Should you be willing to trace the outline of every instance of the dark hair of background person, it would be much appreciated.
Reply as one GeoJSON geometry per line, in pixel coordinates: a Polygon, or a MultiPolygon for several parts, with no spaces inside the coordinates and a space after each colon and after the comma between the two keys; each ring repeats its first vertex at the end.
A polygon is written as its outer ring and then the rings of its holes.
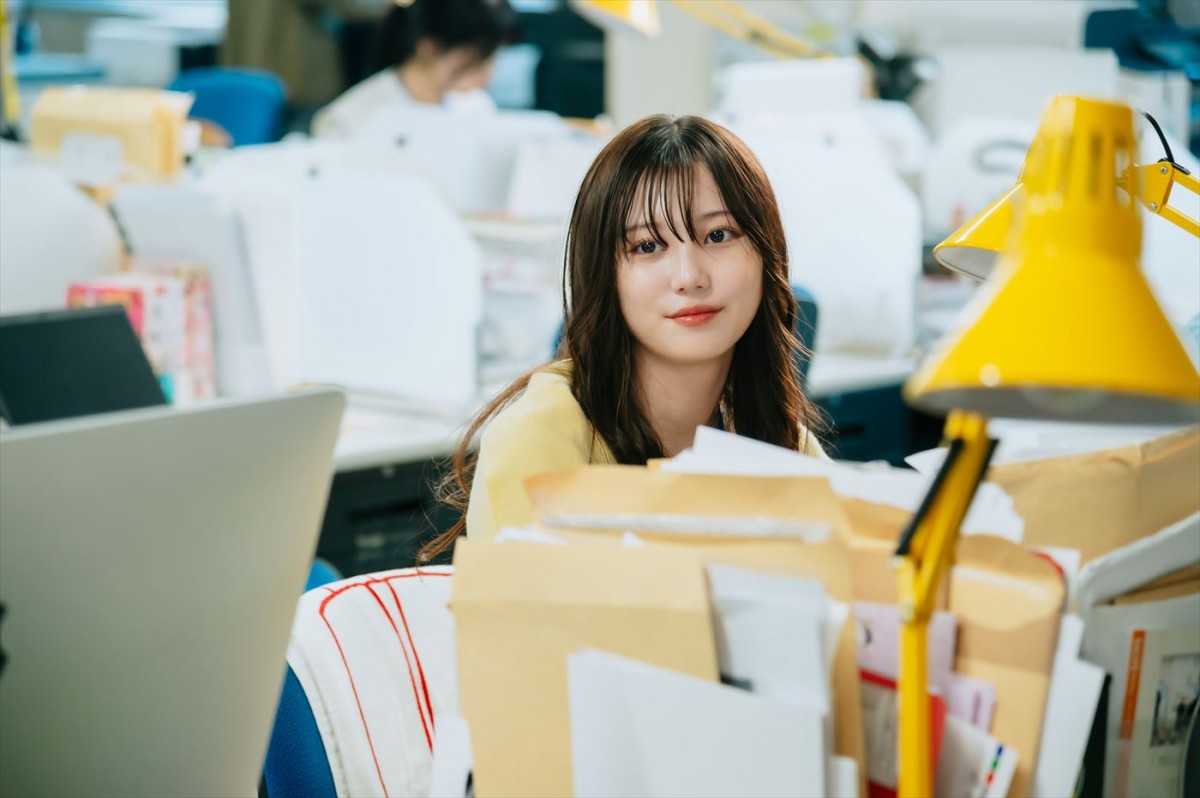
{"type": "Polygon", "coordinates": [[[407,5],[393,5],[383,19],[377,40],[375,71],[399,67],[412,58],[421,39],[431,40],[443,49],[465,48],[477,52],[480,61],[488,60],[501,46],[514,43],[520,39],[516,13],[506,0],[415,0],[407,5]]]}
{"type": "MultiPolygon", "coordinates": [[[[725,128],[699,117],[648,116],[622,131],[601,151],[582,182],[569,223],[563,280],[565,329],[558,357],[575,361],[570,388],[595,432],[609,447],[618,463],[642,465],[665,454],[640,401],[634,361],[634,340],[621,311],[616,277],[626,243],[625,228],[640,194],[654,239],[665,242],[667,234],[699,243],[703,234],[691,219],[696,165],[708,168],[730,214],[762,259],[762,299],[750,326],[736,345],[721,403],[724,427],[737,434],[796,450],[802,425],[814,436],[824,427],[821,413],[803,394],[793,356],[801,345],[794,334],[798,307],[789,281],[788,250],[776,198],[761,164],[745,144],[725,128]],[[656,219],[655,208],[681,208],[683,218],[656,219]]],[[[462,515],[455,525],[422,548],[419,561],[426,562],[449,548],[464,529],[475,460],[469,444],[488,421],[524,392],[535,369],[521,377],[486,405],[468,426],[440,488],[440,499],[462,515]]]]}

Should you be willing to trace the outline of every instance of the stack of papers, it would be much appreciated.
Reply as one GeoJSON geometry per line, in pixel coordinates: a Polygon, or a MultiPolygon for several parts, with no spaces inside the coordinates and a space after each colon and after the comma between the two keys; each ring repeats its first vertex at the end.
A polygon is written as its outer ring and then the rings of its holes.
{"type": "MultiPolygon", "coordinates": [[[[754,476],[818,476],[827,478],[835,493],[842,497],[898,508],[907,512],[916,512],[929,489],[933,475],[879,464],[856,465],[810,457],[797,452],[702,426],[697,432],[693,446],[662,465],[663,470],[678,473],[754,476]]],[[[1014,509],[1012,499],[998,486],[985,482],[980,485],[962,528],[962,534],[989,534],[1020,542],[1023,536],[1024,522],[1014,509]]]]}

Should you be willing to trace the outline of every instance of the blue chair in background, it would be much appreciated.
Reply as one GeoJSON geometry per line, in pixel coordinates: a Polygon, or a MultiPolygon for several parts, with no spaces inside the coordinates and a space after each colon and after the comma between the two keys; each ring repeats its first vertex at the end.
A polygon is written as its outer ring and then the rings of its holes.
{"type": "Polygon", "coordinates": [[[808,290],[793,284],[792,289],[798,305],[798,312],[794,333],[802,346],[794,353],[793,359],[802,385],[806,385],[807,374],[810,366],[814,349],[818,319],[818,306],[815,298],[808,290]]]}
{"type": "MultiPolygon", "coordinates": [[[[336,792],[332,774],[310,703],[296,674],[288,665],[264,765],[262,792],[271,798],[335,798],[336,792]]],[[[331,564],[322,558],[315,558],[305,588],[305,592],[342,579],[342,574],[331,564]]]]}
{"type": "Polygon", "coordinates": [[[344,577],[331,563],[321,558],[315,558],[305,587],[305,592],[321,586],[327,584],[340,580],[344,577]]]}
{"type": "Polygon", "coordinates": [[[266,798],[336,798],[336,790],[332,772],[311,704],[291,665],[288,665],[264,765],[263,785],[266,798]]]}
{"type": "Polygon", "coordinates": [[[234,146],[261,144],[277,141],[280,137],[286,104],[286,87],[282,80],[269,72],[239,68],[205,67],[181,72],[169,88],[174,91],[192,93],[195,99],[190,113],[191,117],[213,122],[230,135],[234,146]]]}

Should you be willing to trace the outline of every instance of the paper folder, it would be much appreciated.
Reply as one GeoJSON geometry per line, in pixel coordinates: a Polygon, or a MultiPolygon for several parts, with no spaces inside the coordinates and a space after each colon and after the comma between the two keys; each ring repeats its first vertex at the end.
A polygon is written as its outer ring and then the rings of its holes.
{"type": "Polygon", "coordinates": [[[86,86],[48,87],[39,97],[32,111],[31,146],[35,152],[58,156],[76,181],[95,186],[114,185],[123,174],[142,179],[160,180],[172,177],[182,169],[184,161],[184,128],[193,98],[187,94],[159,90],[86,86]]]}
{"type": "Polygon", "coordinates": [[[973,536],[960,539],[949,583],[949,609],[958,619],[958,639],[955,672],[993,683],[997,695],[991,734],[1003,744],[1015,748],[1020,756],[1008,798],[1026,798],[1032,787],[1056,649],[1065,587],[1055,569],[1047,562],[1010,541],[987,536],[973,536]]]}
{"type": "MultiPolygon", "coordinates": [[[[632,530],[648,543],[647,549],[661,548],[697,552],[704,562],[793,575],[823,582],[831,598],[848,603],[854,598],[848,544],[848,522],[841,505],[824,478],[714,476],[672,473],[628,466],[594,466],[535,477],[525,482],[540,524],[575,541],[602,540],[617,548],[621,531],[632,530]],[[651,516],[670,520],[673,529],[648,521],[651,516]],[[580,521],[592,521],[606,528],[580,528],[580,521]],[[739,518],[743,527],[757,532],[736,534],[739,518]]],[[[861,795],[866,793],[860,689],[854,624],[846,623],[838,642],[833,669],[834,713],[834,752],[858,762],[861,795]]]]}
{"type": "Polygon", "coordinates": [[[719,675],[704,568],[700,557],[687,550],[658,547],[627,547],[583,541],[564,546],[514,542],[493,543],[462,540],[454,551],[455,577],[451,605],[455,616],[461,711],[470,728],[476,794],[482,798],[572,796],[570,724],[568,705],[567,657],[584,648],[593,648],[715,682],[719,675]]]}

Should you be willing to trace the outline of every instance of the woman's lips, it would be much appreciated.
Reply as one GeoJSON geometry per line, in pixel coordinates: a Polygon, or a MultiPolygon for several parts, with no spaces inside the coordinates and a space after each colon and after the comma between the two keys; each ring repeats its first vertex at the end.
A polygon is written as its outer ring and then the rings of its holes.
{"type": "Polygon", "coordinates": [[[721,309],[709,306],[693,306],[681,310],[673,314],[669,318],[682,326],[693,327],[706,324],[714,319],[721,309]]]}

